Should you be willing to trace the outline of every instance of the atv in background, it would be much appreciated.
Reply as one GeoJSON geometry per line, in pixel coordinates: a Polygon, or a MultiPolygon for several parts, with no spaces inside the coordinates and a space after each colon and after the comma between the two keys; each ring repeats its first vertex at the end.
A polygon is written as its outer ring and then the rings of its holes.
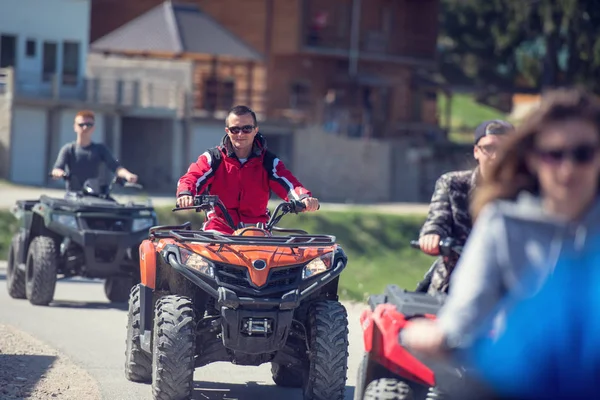
{"type": "Polygon", "coordinates": [[[231,235],[192,230],[189,222],[179,226],[159,226],[150,228],[150,236],[140,247],[141,282],[132,289],[129,304],[125,369],[127,380],[151,383],[154,399],[189,399],[192,394],[194,369],[215,362],[224,361],[239,365],[256,366],[270,362],[274,382],[280,386],[302,388],[305,399],[324,400],[343,400],[347,375],[348,341],[348,325],[346,308],[338,301],[338,283],[340,274],[346,267],[347,257],[332,235],[311,235],[301,230],[277,228],[275,224],[286,214],[300,212],[304,207],[303,203],[294,201],[279,204],[267,223],[249,227],[234,226],[232,219],[218,196],[195,196],[195,206],[172,210],[192,209],[209,212],[219,207],[227,224],[236,231],[231,235]]]}
{"type": "MultiPolygon", "coordinates": [[[[416,317],[434,319],[445,299],[445,294],[432,295],[421,292],[413,292],[402,289],[395,285],[388,285],[382,295],[373,295],[368,298],[369,307],[361,316],[365,353],[358,372],[354,400],[431,400],[444,398],[450,393],[460,392],[464,374],[463,368],[444,363],[422,358],[402,346],[399,333],[416,317]]],[[[454,239],[446,238],[440,242],[440,255],[448,256],[454,253],[459,255],[462,249],[454,239]]],[[[420,248],[418,241],[411,241],[411,247],[420,248]]]]}
{"type": "MultiPolygon", "coordinates": [[[[89,278],[105,278],[104,291],[111,302],[127,302],[131,287],[139,281],[138,245],[148,236],[148,229],[157,223],[156,215],[152,206],[131,203],[121,204],[110,196],[114,184],[141,189],[142,185],[126,183],[123,179],[115,177],[108,186],[101,187],[96,179],[85,181],[80,191],[68,191],[64,198],[54,198],[43,195],[37,200],[18,200],[11,211],[20,222],[20,229],[13,237],[9,248],[7,272],[7,286],[10,297],[21,299],[27,298],[33,305],[48,305],[53,299],[57,280],[78,276],[89,278]]],[[[70,179],[69,175],[65,175],[64,179],[70,179]]]]}

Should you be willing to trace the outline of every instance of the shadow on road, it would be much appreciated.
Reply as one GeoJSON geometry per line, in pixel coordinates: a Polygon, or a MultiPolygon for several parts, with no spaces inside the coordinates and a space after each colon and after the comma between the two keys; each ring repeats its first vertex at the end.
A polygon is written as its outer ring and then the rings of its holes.
{"type": "Polygon", "coordinates": [[[30,398],[34,389],[38,382],[49,369],[55,360],[55,356],[35,355],[0,354],[0,398],[5,399],[21,399],[30,398]]]}
{"type": "MultiPolygon", "coordinates": [[[[69,283],[84,284],[96,284],[96,285],[105,283],[103,282],[105,281],[101,279],[91,280],[93,279],[77,278],[62,278],[57,280],[58,285],[59,284],[63,282],[69,283]]],[[[3,272],[0,272],[0,281],[5,280],[6,280],[6,270],[4,269],[0,269],[3,272]]]]}
{"type": "MultiPolygon", "coordinates": [[[[279,400],[283,399],[290,400],[302,400],[302,390],[294,388],[284,388],[273,385],[266,385],[251,381],[244,384],[234,384],[230,383],[197,381],[193,383],[195,389],[193,399],[196,400],[252,400],[256,399],[267,400],[279,400]]],[[[346,386],[345,399],[352,400],[354,395],[354,386],[346,386]]]]}
{"type": "Polygon", "coordinates": [[[119,303],[97,302],[84,302],[76,301],[60,300],[56,300],[50,303],[49,307],[63,308],[86,309],[115,309],[124,311],[128,311],[128,303],[119,303]]]}

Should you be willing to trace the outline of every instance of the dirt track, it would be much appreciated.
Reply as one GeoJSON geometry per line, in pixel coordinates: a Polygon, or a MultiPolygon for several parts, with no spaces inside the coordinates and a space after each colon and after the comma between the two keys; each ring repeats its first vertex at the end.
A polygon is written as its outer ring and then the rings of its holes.
{"type": "Polygon", "coordinates": [[[27,334],[7,325],[0,325],[0,398],[4,400],[23,399],[94,400],[100,400],[100,392],[96,383],[89,374],[76,365],[70,360],[53,349],[27,334]]]}

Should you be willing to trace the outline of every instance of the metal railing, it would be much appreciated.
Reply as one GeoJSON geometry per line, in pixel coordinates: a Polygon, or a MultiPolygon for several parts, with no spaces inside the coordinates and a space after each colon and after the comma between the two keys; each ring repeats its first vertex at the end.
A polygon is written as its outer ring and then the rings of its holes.
{"type": "Polygon", "coordinates": [[[42,99],[60,101],[80,101],[94,104],[135,108],[150,108],[176,111],[179,116],[201,116],[208,117],[223,114],[235,104],[247,104],[259,114],[265,114],[265,93],[257,90],[250,91],[242,88],[234,87],[232,93],[210,92],[205,93],[203,87],[193,88],[187,88],[167,80],[125,80],[107,76],[89,77],[81,77],[73,86],[62,83],[60,75],[50,75],[48,79],[43,79],[42,75],[20,71],[16,72],[11,68],[0,69],[0,94],[9,93],[25,99],[42,99]]]}

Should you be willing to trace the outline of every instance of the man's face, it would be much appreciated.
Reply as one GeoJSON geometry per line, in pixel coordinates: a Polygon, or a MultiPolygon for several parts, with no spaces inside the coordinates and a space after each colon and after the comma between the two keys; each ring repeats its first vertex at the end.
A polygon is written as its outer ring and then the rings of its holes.
{"type": "Polygon", "coordinates": [[[481,175],[486,176],[491,164],[493,163],[496,157],[498,149],[501,144],[505,139],[505,135],[488,135],[481,138],[475,146],[474,149],[474,157],[478,162],[480,169],[481,175]]]}
{"type": "Polygon", "coordinates": [[[77,134],[79,136],[86,138],[90,137],[94,131],[94,119],[92,118],[79,116],[75,118],[74,126],[74,130],[77,134]]]}
{"type": "Polygon", "coordinates": [[[233,147],[239,150],[250,148],[253,144],[255,136],[258,132],[258,126],[255,124],[251,114],[246,114],[239,116],[230,113],[227,120],[227,126],[225,130],[231,141],[233,147]]]}

